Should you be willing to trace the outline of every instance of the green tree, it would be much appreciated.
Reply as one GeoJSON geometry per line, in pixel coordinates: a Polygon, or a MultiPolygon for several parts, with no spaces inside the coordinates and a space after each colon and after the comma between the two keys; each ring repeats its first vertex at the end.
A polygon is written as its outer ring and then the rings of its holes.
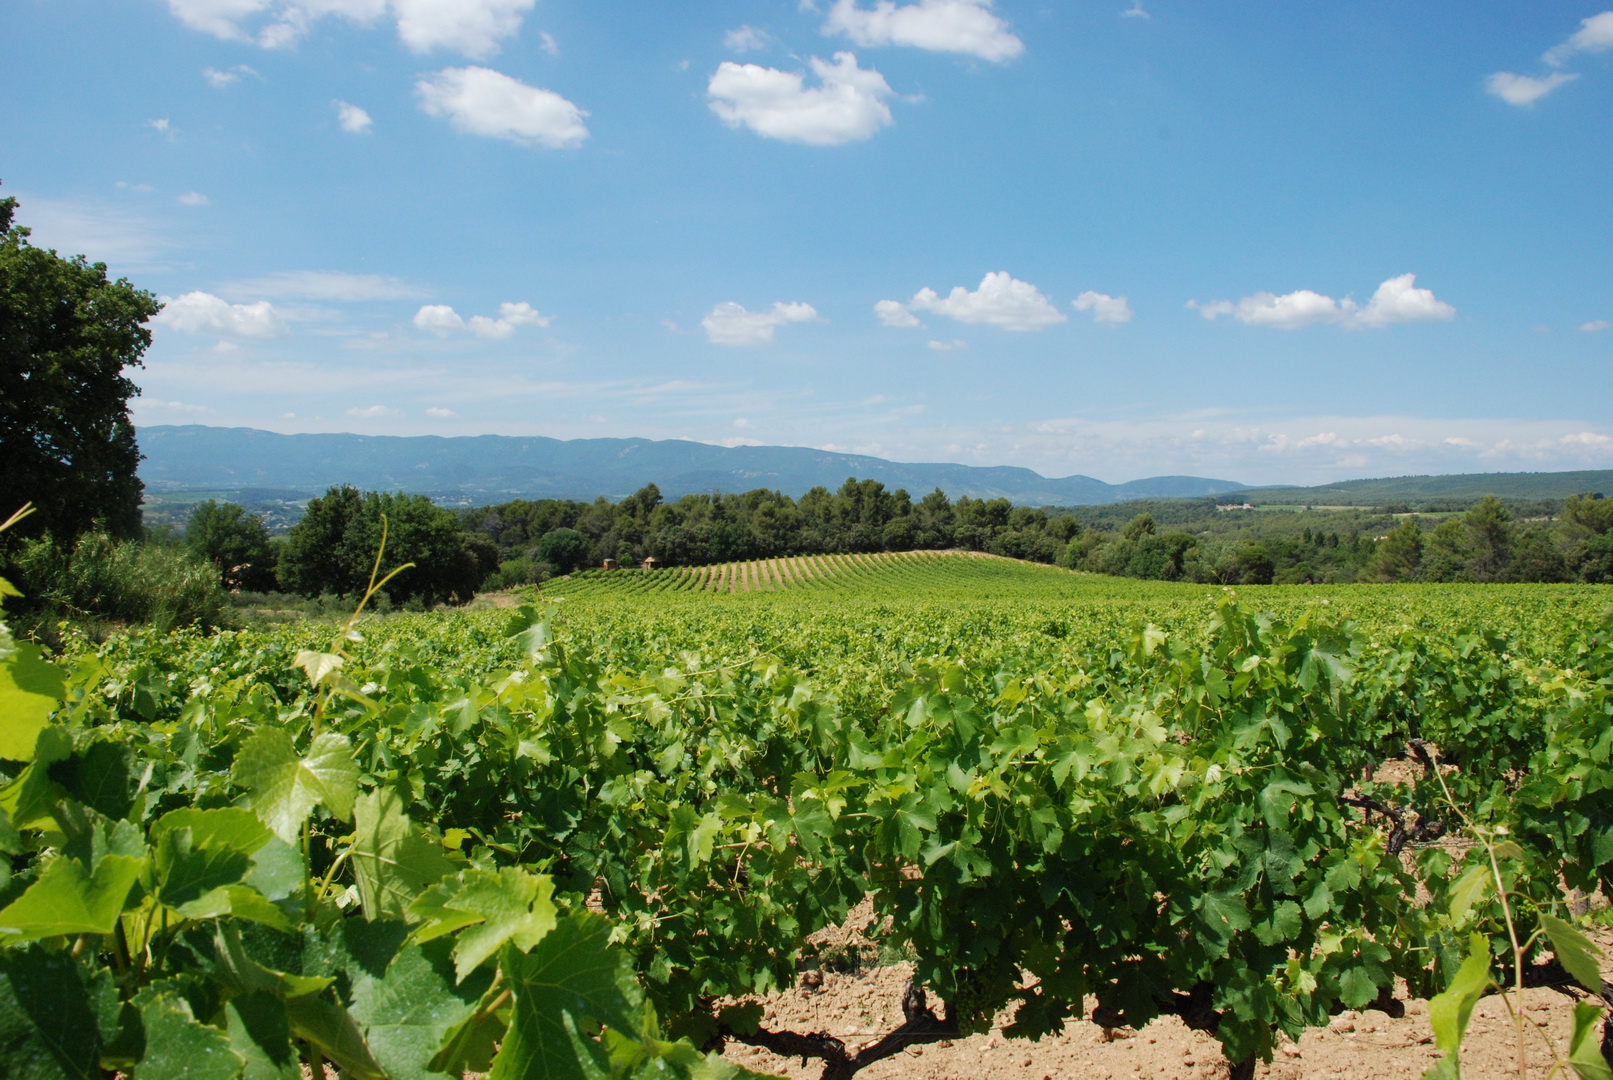
{"type": "Polygon", "coordinates": [[[537,543],[535,553],[538,561],[549,564],[558,574],[568,574],[587,564],[592,545],[587,536],[575,529],[561,528],[546,533],[537,543]]]}
{"type": "Polygon", "coordinates": [[[1502,576],[1509,562],[1512,536],[1512,515],[1495,495],[1486,495],[1464,515],[1463,521],[1467,528],[1472,549],[1470,567],[1476,580],[1482,581],[1495,580],[1502,576]]]}
{"type": "Polygon", "coordinates": [[[108,281],[105,263],[89,264],[82,255],[68,259],[28,244],[29,230],[13,224],[16,199],[0,199],[0,461],[0,517],[32,500],[40,511],[21,525],[18,533],[48,532],[67,543],[100,521],[113,536],[130,537],[139,534],[142,485],[135,474],[140,456],[126,405],[139,389],[121,372],[138,365],[152,338],[144,323],[161,309],[154,297],[122,280],[108,281]]]}
{"type": "Polygon", "coordinates": [[[1136,541],[1145,536],[1155,535],[1156,529],[1156,522],[1151,514],[1145,512],[1137,515],[1130,520],[1122,531],[1122,539],[1129,541],[1136,541]]]}
{"type": "Polygon", "coordinates": [[[274,555],[263,519],[238,505],[209,499],[194,506],[189,516],[185,532],[185,543],[196,553],[211,562],[218,571],[220,582],[227,588],[265,590],[273,588],[276,582],[274,555]]]}
{"type": "Polygon", "coordinates": [[[304,595],[356,595],[366,587],[383,535],[383,517],[386,531],[385,568],[412,562],[414,566],[393,578],[384,591],[393,602],[429,604],[469,601],[489,570],[490,555],[475,549],[468,541],[457,514],[434,506],[424,495],[362,493],[349,485],[330,489],[325,496],[312,500],[303,519],[290,530],[278,562],[281,585],[304,595]]]}
{"type": "Polygon", "coordinates": [[[1424,543],[1422,531],[1417,519],[1409,516],[1388,533],[1379,543],[1369,570],[1370,577],[1374,580],[1390,582],[1409,580],[1417,576],[1422,559],[1424,543]]]}

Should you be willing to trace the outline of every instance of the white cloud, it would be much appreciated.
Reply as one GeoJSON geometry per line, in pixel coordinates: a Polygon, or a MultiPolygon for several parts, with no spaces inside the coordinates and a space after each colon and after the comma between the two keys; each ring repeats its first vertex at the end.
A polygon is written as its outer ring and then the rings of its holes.
{"type": "Polygon", "coordinates": [[[250,304],[232,304],[216,295],[194,290],[175,299],[163,298],[164,309],[151,320],[155,324],[186,333],[215,335],[227,339],[266,340],[283,336],[287,331],[285,322],[268,301],[260,301],[250,304]]]}
{"type": "Polygon", "coordinates": [[[783,325],[817,320],[818,314],[811,304],[800,302],[777,302],[767,311],[751,312],[736,302],[729,301],[718,304],[702,318],[701,325],[712,343],[741,347],[757,346],[773,342],[776,328],[783,325]]]}
{"type": "Polygon", "coordinates": [[[734,52],[758,51],[766,48],[772,43],[772,36],[764,30],[747,25],[726,32],[724,39],[724,46],[734,52]]]}
{"type": "Polygon", "coordinates": [[[339,126],[344,131],[354,134],[364,134],[369,132],[372,126],[372,119],[365,109],[336,98],[333,102],[337,112],[339,126]]]}
{"type": "Polygon", "coordinates": [[[1126,297],[1114,297],[1090,290],[1082,293],[1071,303],[1076,311],[1092,311],[1094,321],[1098,323],[1125,324],[1132,319],[1133,314],[1126,297]]]}
{"type": "Polygon", "coordinates": [[[560,51],[557,40],[548,31],[540,32],[540,39],[539,48],[544,52],[551,56],[558,56],[560,51]]]}
{"type": "Polygon", "coordinates": [[[529,145],[535,143],[554,149],[578,145],[590,134],[581,119],[588,114],[560,95],[545,89],[535,88],[494,70],[473,66],[445,69],[416,83],[415,89],[422,108],[427,114],[447,119],[454,128],[467,133],[529,145]]]}
{"type": "Polygon", "coordinates": [[[858,7],[855,0],[836,0],[828,13],[822,29],[825,34],[843,34],[862,47],[907,46],[933,51],[963,53],[994,62],[1008,61],[1023,52],[1023,42],[1009,30],[1006,22],[991,12],[991,0],[920,0],[916,3],[898,6],[893,0],[877,0],[871,10],[858,7]]]}
{"type": "Polygon", "coordinates": [[[1582,324],[1578,329],[1587,332],[1592,332],[1605,331],[1610,329],[1610,323],[1606,320],[1595,320],[1582,324]]]}
{"type": "Polygon", "coordinates": [[[874,70],[860,68],[853,53],[837,53],[832,64],[815,57],[809,62],[821,85],[806,88],[803,74],[725,60],[707,83],[711,109],[730,127],[744,126],[766,137],[815,146],[827,146],[867,139],[894,120],[885,99],[894,93],[882,75],[874,70]]]}
{"type": "Polygon", "coordinates": [[[1385,280],[1374,293],[1366,306],[1355,315],[1354,324],[1369,327],[1380,327],[1395,323],[1448,321],[1455,318],[1456,310],[1453,306],[1438,300],[1430,290],[1415,287],[1415,275],[1408,273],[1385,280]]]}
{"type": "Polygon", "coordinates": [[[1133,7],[1120,11],[1121,17],[1126,17],[1150,19],[1152,15],[1142,8],[1142,0],[1133,0],[1133,7]]]}
{"type": "Polygon", "coordinates": [[[1601,52],[1613,48],[1613,9],[1581,20],[1580,29],[1565,42],[1546,53],[1542,59],[1554,66],[1559,66],[1571,56],[1579,52],[1601,52]]]}
{"type": "Polygon", "coordinates": [[[428,407],[425,411],[426,415],[436,418],[444,419],[449,418],[456,418],[460,415],[453,410],[439,407],[428,407]]]}
{"type": "Polygon", "coordinates": [[[423,305],[413,318],[413,324],[418,328],[443,337],[467,331],[484,340],[502,340],[511,338],[519,327],[531,325],[547,327],[553,318],[540,314],[529,303],[501,303],[498,318],[477,315],[465,320],[449,305],[423,305]]]}
{"type": "Polygon", "coordinates": [[[210,200],[205,194],[194,191],[189,191],[177,196],[176,201],[182,205],[192,207],[197,207],[209,205],[210,200]]]}
{"type": "Polygon", "coordinates": [[[1245,324],[1291,330],[1319,323],[1337,324],[1346,328],[1381,327],[1396,323],[1447,321],[1456,316],[1455,308],[1437,299],[1430,290],[1415,287],[1415,274],[1404,274],[1383,281],[1364,307],[1351,299],[1337,300],[1310,290],[1300,290],[1279,296],[1268,292],[1260,292],[1236,301],[1188,302],[1188,307],[1199,311],[1206,319],[1213,320],[1221,315],[1228,315],[1245,324]]]}
{"type": "Polygon", "coordinates": [[[961,339],[954,339],[949,342],[937,340],[931,340],[927,342],[927,347],[932,350],[940,352],[961,350],[967,348],[968,343],[961,339]]]}
{"type": "Polygon", "coordinates": [[[1487,77],[1485,85],[1487,92],[1517,106],[1528,106],[1564,84],[1578,78],[1577,74],[1557,72],[1543,78],[1520,75],[1508,72],[1496,72],[1487,77]]]}
{"type": "Polygon", "coordinates": [[[172,130],[170,120],[166,117],[154,119],[147,121],[147,125],[163,135],[170,135],[172,130]]]}
{"type": "Polygon", "coordinates": [[[1014,278],[1006,271],[988,272],[975,292],[956,285],[944,299],[930,288],[921,289],[905,306],[893,301],[881,301],[876,307],[887,325],[905,325],[891,322],[897,308],[904,307],[910,313],[922,310],[974,325],[985,324],[1012,331],[1036,331],[1068,320],[1034,285],[1014,278]]]}
{"type": "Polygon", "coordinates": [[[398,410],[381,405],[376,404],[371,406],[350,408],[346,410],[347,415],[368,419],[391,417],[399,415],[398,410]]]}
{"type": "Polygon", "coordinates": [[[203,68],[202,75],[207,82],[215,88],[220,89],[226,88],[240,81],[243,76],[250,76],[256,78],[261,78],[258,72],[249,66],[241,64],[222,71],[211,67],[203,68]]]}
{"type": "Polygon", "coordinates": [[[423,53],[439,47],[473,58],[484,58],[499,52],[501,39],[512,36],[519,30],[524,14],[533,7],[535,0],[391,0],[391,6],[396,16],[399,37],[412,51],[423,53]]]}
{"type": "Polygon", "coordinates": [[[498,53],[503,40],[518,33],[525,13],[533,7],[536,0],[169,0],[170,11],[186,26],[225,40],[252,41],[265,49],[293,46],[317,19],[334,15],[365,26],[389,16],[395,20],[398,37],[417,54],[444,48],[477,60],[498,53]]]}
{"type": "Polygon", "coordinates": [[[900,302],[892,300],[879,300],[874,306],[874,311],[884,326],[900,328],[916,328],[922,326],[920,320],[915,316],[900,302]]]}

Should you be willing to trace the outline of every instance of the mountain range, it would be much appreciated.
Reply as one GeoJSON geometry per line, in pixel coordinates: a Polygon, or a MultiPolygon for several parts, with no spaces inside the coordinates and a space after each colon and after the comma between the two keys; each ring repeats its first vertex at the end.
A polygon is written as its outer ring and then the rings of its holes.
{"type": "Polygon", "coordinates": [[[798,447],[710,445],[691,441],[629,438],[561,439],[489,435],[456,437],[335,434],[281,434],[256,429],[183,425],[141,427],[136,435],[144,457],[139,474],[150,492],[268,490],[314,496],[334,485],[349,484],[364,489],[420,493],[459,503],[495,503],[517,498],[619,499],[653,481],[668,499],[688,493],[735,492],[767,487],[797,498],[817,485],[836,490],[847,478],[873,479],[918,497],[938,487],[951,497],[1000,498],[1027,505],[1092,505],[1148,498],[1198,497],[1245,490],[1238,482],[1189,476],[1159,476],[1113,485],[1082,474],[1052,479],[1025,468],[894,462],[876,457],[798,447]]]}

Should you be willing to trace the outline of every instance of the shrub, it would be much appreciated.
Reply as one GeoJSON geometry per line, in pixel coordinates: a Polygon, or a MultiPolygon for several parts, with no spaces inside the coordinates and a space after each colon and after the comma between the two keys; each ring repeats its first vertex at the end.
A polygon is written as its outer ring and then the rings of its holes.
{"type": "Polygon", "coordinates": [[[12,568],[27,598],[21,612],[37,627],[56,620],[147,624],[161,631],[192,623],[208,629],[222,624],[229,602],[212,564],[181,546],[117,540],[102,531],[87,532],[69,547],[48,536],[23,543],[15,555],[12,568]]]}

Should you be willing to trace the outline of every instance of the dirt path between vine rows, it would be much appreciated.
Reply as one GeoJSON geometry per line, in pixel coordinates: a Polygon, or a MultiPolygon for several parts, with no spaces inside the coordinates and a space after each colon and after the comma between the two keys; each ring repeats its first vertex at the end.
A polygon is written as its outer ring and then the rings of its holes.
{"type": "MultiPolygon", "coordinates": [[[[1111,1042],[1089,1021],[1069,1022],[1063,1035],[1034,1042],[1003,1037],[1001,1030],[907,1050],[859,1072],[858,1080],[1126,1080],[1139,1077],[1221,1078],[1228,1072],[1217,1041],[1172,1017],[1158,1020],[1139,1031],[1121,1030],[1111,1042]]],[[[1416,1080],[1439,1058],[1430,1029],[1426,1001],[1409,1001],[1404,1018],[1394,1019],[1377,1010],[1350,1011],[1338,1016],[1328,1028],[1310,1031],[1296,1044],[1284,1043],[1272,1063],[1259,1065],[1255,1076],[1269,1080],[1416,1080]]],[[[842,1039],[853,1052],[900,1023],[900,1000],[911,966],[902,964],[853,974],[823,972],[818,988],[802,986],[764,999],[767,1029],[830,1033],[842,1039]]],[[[1484,998],[1475,1009],[1462,1055],[1462,1075],[1475,1080],[1518,1076],[1514,1029],[1500,997],[1484,998]]],[[[1531,990],[1524,993],[1525,1015],[1567,1053],[1573,999],[1552,990],[1531,990]]],[[[802,1080],[817,1080],[822,1063],[780,1058],[766,1051],[731,1042],[724,1055],[747,1068],[802,1080]]],[[[1529,1077],[1545,1077],[1551,1061],[1539,1034],[1527,1035],[1529,1077]]],[[[1613,957],[1613,932],[1592,934],[1605,955],[1613,957]]]]}

